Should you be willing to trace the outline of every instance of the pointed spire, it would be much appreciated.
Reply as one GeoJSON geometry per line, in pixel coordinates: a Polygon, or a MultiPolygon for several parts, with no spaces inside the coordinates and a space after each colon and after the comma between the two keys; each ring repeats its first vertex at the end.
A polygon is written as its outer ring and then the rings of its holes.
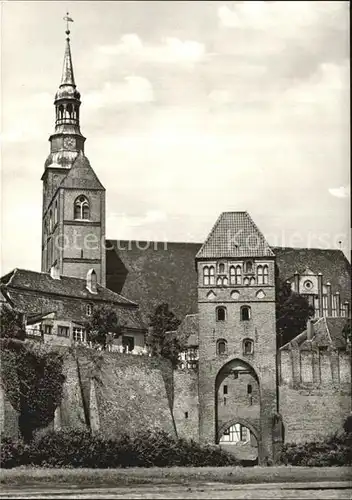
{"type": "Polygon", "coordinates": [[[73,19],[70,17],[68,11],[66,15],[63,19],[66,21],[66,30],[65,32],[67,36],[66,40],[66,44],[64,58],[61,85],[71,85],[75,87],[75,83],[73,69],[71,53],[70,46],[70,39],[69,37],[70,33],[69,26],[68,22],[73,22],[73,19]]]}
{"type": "Polygon", "coordinates": [[[75,87],[75,83],[73,69],[71,53],[70,46],[70,40],[68,36],[66,39],[66,45],[64,57],[63,67],[62,74],[61,85],[71,85],[75,87]]]}

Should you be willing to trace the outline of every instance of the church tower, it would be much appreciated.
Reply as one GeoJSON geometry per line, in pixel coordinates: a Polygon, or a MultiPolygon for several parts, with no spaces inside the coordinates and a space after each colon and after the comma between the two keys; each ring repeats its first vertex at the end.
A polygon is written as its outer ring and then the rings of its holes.
{"type": "MultiPolygon", "coordinates": [[[[43,272],[49,272],[54,265],[62,275],[86,278],[89,269],[94,269],[99,283],[105,286],[105,189],[97,177],[84,153],[85,138],[80,132],[80,95],[75,84],[69,36],[70,32],[67,25],[66,40],[61,83],[54,99],[55,111],[55,131],[49,138],[50,146],[50,153],[46,160],[44,172],[42,176],[43,186],[42,231],[42,259],[41,268],[43,272]]],[[[64,18],[69,22],[70,18],[64,18]]]]}
{"type": "Polygon", "coordinates": [[[274,424],[278,416],[277,409],[275,295],[275,257],[264,237],[252,220],[247,212],[224,212],[219,218],[196,257],[198,278],[199,345],[199,436],[202,443],[217,443],[229,451],[240,441],[243,448],[261,463],[274,458],[275,438],[274,424]]]}

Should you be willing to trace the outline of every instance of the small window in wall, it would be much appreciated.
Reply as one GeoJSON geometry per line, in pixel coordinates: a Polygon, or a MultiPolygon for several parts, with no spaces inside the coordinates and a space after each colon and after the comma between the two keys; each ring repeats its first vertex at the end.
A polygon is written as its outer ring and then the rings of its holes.
{"type": "Polygon", "coordinates": [[[253,341],[250,339],[245,339],[243,342],[243,353],[244,355],[253,354],[253,341]]]}
{"type": "Polygon", "coordinates": [[[249,384],[247,386],[247,394],[250,394],[248,395],[252,394],[252,386],[253,385],[249,384]]]}
{"type": "Polygon", "coordinates": [[[227,344],[226,340],[222,339],[221,339],[217,341],[217,354],[220,355],[226,354],[227,350],[227,344]]]}
{"type": "Polygon", "coordinates": [[[219,266],[219,273],[221,274],[225,273],[225,265],[224,263],[220,263],[219,266]]]}
{"type": "Polygon", "coordinates": [[[91,304],[87,304],[86,308],[86,312],[87,316],[91,316],[93,312],[93,305],[91,304]]]}
{"type": "Polygon", "coordinates": [[[69,327],[67,326],[63,326],[59,325],[58,328],[58,336],[67,337],[69,337],[69,327]]]}
{"type": "Polygon", "coordinates": [[[84,340],[84,334],[85,332],[83,328],[78,327],[74,327],[73,330],[73,340],[76,342],[83,342],[84,340]]]}
{"type": "Polygon", "coordinates": [[[223,387],[223,394],[226,395],[228,394],[228,387],[229,386],[225,385],[223,387]]]}
{"type": "Polygon", "coordinates": [[[188,419],[188,415],[189,416],[187,411],[184,413],[185,419],[188,419]]]}
{"type": "Polygon", "coordinates": [[[51,335],[52,333],[52,329],[53,329],[52,325],[44,325],[44,334],[51,335]]]}
{"type": "Polygon", "coordinates": [[[252,261],[247,261],[245,264],[245,272],[248,273],[252,273],[253,271],[253,265],[252,261]]]}
{"type": "Polygon", "coordinates": [[[244,306],[242,307],[240,312],[241,316],[241,321],[246,321],[250,320],[251,316],[251,308],[248,306],[244,306]]]}
{"type": "Polygon", "coordinates": [[[216,309],[216,320],[219,321],[225,321],[226,319],[226,308],[221,306],[216,309]]]}

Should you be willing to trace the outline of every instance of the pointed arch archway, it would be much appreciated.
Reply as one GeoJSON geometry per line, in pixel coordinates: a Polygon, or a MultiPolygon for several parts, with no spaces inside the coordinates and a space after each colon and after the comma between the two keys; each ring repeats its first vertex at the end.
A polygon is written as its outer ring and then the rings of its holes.
{"type": "Polygon", "coordinates": [[[255,460],[258,456],[258,450],[261,439],[260,432],[260,383],[259,378],[255,370],[248,362],[238,358],[234,358],[223,365],[218,372],[215,381],[215,429],[216,443],[232,452],[240,459],[246,460],[250,456],[255,460]]]}

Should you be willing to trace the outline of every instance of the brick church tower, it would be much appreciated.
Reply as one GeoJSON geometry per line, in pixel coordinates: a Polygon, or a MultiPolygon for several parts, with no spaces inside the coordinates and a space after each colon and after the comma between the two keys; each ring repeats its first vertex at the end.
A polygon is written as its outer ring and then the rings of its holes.
{"type": "Polygon", "coordinates": [[[45,163],[45,168],[42,178],[43,186],[42,233],[42,261],[41,270],[48,273],[53,266],[63,275],[86,278],[88,270],[94,269],[99,283],[105,286],[105,189],[97,177],[84,153],[85,138],[80,132],[80,96],[75,83],[69,38],[70,30],[66,29],[66,42],[61,83],[55,97],[55,131],[50,137],[50,153],[45,163]]]}
{"type": "Polygon", "coordinates": [[[252,220],[247,212],[226,212],[220,216],[196,257],[198,280],[199,342],[199,437],[201,443],[218,443],[226,449],[239,440],[251,450],[256,449],[260,464],[273,457],[273,427],[277,414],[276,339],[275,314],[275,257],[264,237],[252,220]]]}

